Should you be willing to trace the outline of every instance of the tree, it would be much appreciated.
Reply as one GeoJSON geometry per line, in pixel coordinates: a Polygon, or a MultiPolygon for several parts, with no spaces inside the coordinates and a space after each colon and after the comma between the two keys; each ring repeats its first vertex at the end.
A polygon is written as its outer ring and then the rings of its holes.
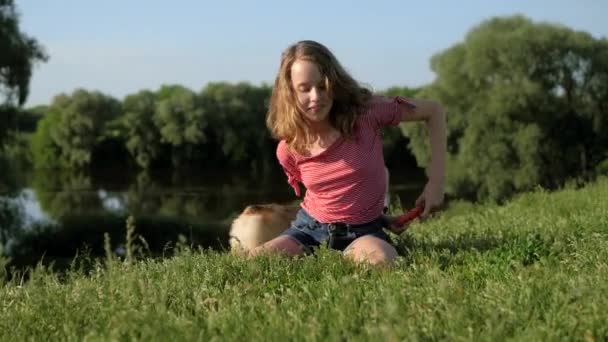
{"type": "MultiPolygon", "coordinates": [[[[488,19],[469,32],[464,41],[434,56],[430,63],[437,76],[436,80],[422,91],[420,96],[440,100],[448,114],[448,191],[456,195],[482,200],[500,201],[517,192],[529,190],[538,185],[548,188],[556,188],[572,177],[589,177],[608,156],[608,135],[604,134],[608,126],[608,42],[604,39],[596,39],[587,33],[574,31],[565,27],[543,23],[535,23],[521,16],[488,19]]],[[[419,164],[426,166],[429,155],[426,133],[420,125],[403,125],[403,132],[411,138],[411,146],[419,164]]]]}
{"type": "Polygon", "coordinates": [[[78,88],[70,96],[63,94],[56,96],[52,103],[50,111],[59,113],[59,122],[52,128],[50,133],[54,144],[59,148],[62,164],[69,167],[82,168],[90,164],[93,151],[103,138],[106,125],[119,116],[121,112],[120,103],[115,99],[96,91],[90,92],[78,88]]]}
{"type": "Polygon", "coordinates": [[[201,92],[202,103],[212,116],[213,124],[213,130],[209,130],[208,136],[213,137],[209,143],[209,148],[218,148],[221,152],[221,159],[234,165],[245,163],[262,165],[270,162],[269,157],[274,158],[274,145],[266,128],[264,119],[271,90],[268,86],[255,87],[245,82],[238,83],[233,85],[222,82],[208,84],[201,92]]]}
{"type": "Polygon", "coordinates": [[[41,169],[61,168],[62,166],[59,156],[61,153],[60,147],[53,141],[52,132],[59,124],[60,120],[60,114],[56,112],[52,112],[45,115],[39,122],[31,143],[32,155],[34,168],[41,169]]]}
{"type": "Polygon", "coordinates": [[[189,89],[179,86],[162,86],[157,95],[158,100],[157,105],[157,109],[154,116],[154,121],[160,132],[161,141],[172,146],[172,160],[175,165],[182,163],[183,160],[191,160],[205,157],[197,155],[196,145],[205,143],[206,139],[204,131],[208,123],[206,118],[205,111],[200,104],[198,96],[189,89]]]}
{"type": "Polygon", "coordinates": [[[129,152],[139,166],[147,169],[158,156],[161,150],[161,137],[160,132],[154,122],[154,118],[157,104],[156,101],[156,95],[150,91],[145,90],[132,95],[127,96],[123,102],[123,110],[125,117],[125,122],[127,133],[127,137],[126,146],[129,152]]]}
{"type": "Polygon", "coordinates": [[[10,124],[15,118],[17,112],[16,108],[24,104],[29,92],[29,84],[34,64],[39,61],[46,61],[48,57],[37,41],[19,30],[19,17],[13,0],[0,0],[0,52],[0,95],[0,144],[6,137],[7,131],[12,128],[10,124]]]}

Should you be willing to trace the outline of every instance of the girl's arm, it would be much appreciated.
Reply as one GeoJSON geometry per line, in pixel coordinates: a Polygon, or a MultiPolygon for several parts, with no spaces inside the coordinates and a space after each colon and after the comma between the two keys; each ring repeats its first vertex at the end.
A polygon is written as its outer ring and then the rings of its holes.
{"type": "Polygon", "coordinates": [[[401,106],[401,122],[418,121],[425,121],[429,132],[431,151],[431,158],[428,176],[428,182],[425,186],[423,192],[416,202],[417,206],[424,206],[424,211],[421,217],[426,217],[433,211],[439,209],[443,202],[446,172],[445,167],[447,138],[445,114],[440,104],[433,101],[417,99],[406,99],[415,106],[401,106]]]}

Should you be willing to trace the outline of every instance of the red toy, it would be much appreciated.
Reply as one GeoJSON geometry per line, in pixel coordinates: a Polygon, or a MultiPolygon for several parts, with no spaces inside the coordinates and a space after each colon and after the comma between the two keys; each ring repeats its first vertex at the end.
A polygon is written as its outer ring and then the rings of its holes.
{"type": "Polygon", "coordinates": [[[394,226],[401,227],[407,223],[408,223],[420,216],[423,212],[425,207],[421,206],[417,206],[404,214],[397,217],[397,218],[393,224],[394,226]]]}

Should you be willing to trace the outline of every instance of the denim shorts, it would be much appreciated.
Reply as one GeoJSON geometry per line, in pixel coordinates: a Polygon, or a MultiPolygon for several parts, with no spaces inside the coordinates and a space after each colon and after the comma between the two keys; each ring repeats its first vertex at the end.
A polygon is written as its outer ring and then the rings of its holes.
{"type": "Polygon", "coordinates": [[[343,251],[357,238],[366,235],[371,235],[392,243],[391,239],[383,229],[385,226],[385,220],[381,217],[367,223],[354,225],[339,223],[321,223],[308,214],[304,209],[300,209],[297,214],[295,220],[291,222],[291,226],[281,234],[289,236],[297,240],[300,244],[304,246],[306,253],[312,253],[314,247],[318,247],[324,244],[330,248],[343,251]]]}

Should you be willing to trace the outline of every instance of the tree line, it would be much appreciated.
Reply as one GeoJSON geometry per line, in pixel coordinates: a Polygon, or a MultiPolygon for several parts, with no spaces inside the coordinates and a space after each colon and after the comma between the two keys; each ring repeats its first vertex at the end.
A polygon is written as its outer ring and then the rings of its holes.
{"type": "Polygon", "coordinates": [[[211,83],[198,93],[179,85],[164,85],[157,91],[144,90],[127,96],[122,102],[99,92],[79,89],[68,95],[64,94],[55,97],[38,125],[32,141],[33,162],[36,168],[84,168],[120,163],[131,163],[145,169],[164,166],[179,167],[187,165],[206,165],[220,163],[226,166],[263,166],[273,157],[272,143],[264,127],[265,103],[270,93],[270,88],[266,86],[257,87],[246,83],[233,84],[221,83],[211,83]]]}
{"type": "MultiPolygon", "coordinates": [[[[608,172],[608,61],[608,40],[555,24],[534,22],[523,16],[489,18],[470,30],[464,40],[434,55],[430,62],[436,77],[431,83],[420,88],[397,87],[386,90],[383,94],[413,96],[438,100],[446,108],[448,124],[448,192],[457,197],[479,200],[501,201],[519,192],[531,190],[538,186],[554,189],[574,179],[587,180],[608,172]]],[[[263,123],[271,90],[269,85],[254,86],[248,83],[210,83],[197,92],[178,85],[165,85],[156,91],[144,90],[127,96],[121,101],[99,92],[79,89],[70,94],[59,94],[49,105],[26,110],[21,107],[25,100],[32,64],[47,59],[39,44],[19,31],[15,11],[1,10],[0,14],[1,36],[2,51],[15,51],[12,59],[0,58],[0,84],[4,86],[0,138],[14,137],[14,130],[32,130],[31,140],[21,141],[22,150],[31,151],[33,166],[40,168],[96,168],[109,164],[135,165],[141,168],[217,165],[233,168],[242,168],[243,172],[262,171],[275,163],[274,150],[276,142],[271,139],[263,123]]],[[[386,130],[385,151],[389,161],[397,155],[412,154],[417,165],[426,168],[429,158],[427,133],[422,124],[404,124],[398,129],[386,130]]],[[[13,8],[12,1],[0,0],[0,7],[13,8]]],[[[4,142],[3,155],[8,155],[8,145],[4,142]]]]}
{"type": "MultiPolygon", "coordinates": [[[[36,109],[43,112],[31,141],[33,165],[37,168],[71,168],[78,169],[120,164],[136,164],[139,168],[147,169],[168,166],[172,167],[218,165],[229,167],[249,167],[262,169],[275,161],[276,142],[270,136],[265,126],[265,116],[271,89],[268,85],[256,86],[244,82],[239,84],[219,83],[210,83],[198,93],[179,85],[164,85],[157,91],[144,90],[127,96],[122,102],[99,92],[79,89],[68,95],[64,94],[55,97],[50,106],[36,109]]],[[[410,154],[404,147],[402,151],[396,147],[405,139],[397,130],[387,130],[386,144],[389,156],[395,153],[410,154]]],[[[392,88],[391,92],[412,93],[408,88],[392,88]]]]}

